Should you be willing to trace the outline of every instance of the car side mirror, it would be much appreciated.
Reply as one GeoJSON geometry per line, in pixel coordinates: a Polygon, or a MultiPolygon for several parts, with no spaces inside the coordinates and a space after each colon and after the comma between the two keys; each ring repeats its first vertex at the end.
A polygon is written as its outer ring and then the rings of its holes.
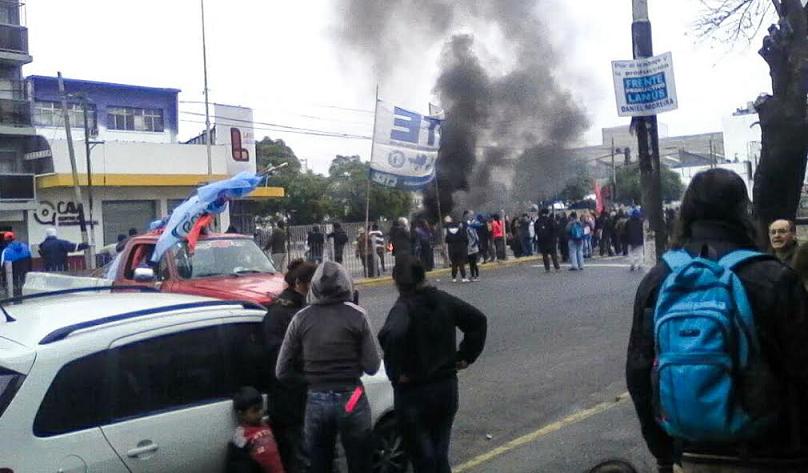
{"type": "Polygon", "coordinates": [[[137,282],[153,282],[155,279],[155,274],[153,268],[136,268],[134,272],[134,280],[137,282]]]}

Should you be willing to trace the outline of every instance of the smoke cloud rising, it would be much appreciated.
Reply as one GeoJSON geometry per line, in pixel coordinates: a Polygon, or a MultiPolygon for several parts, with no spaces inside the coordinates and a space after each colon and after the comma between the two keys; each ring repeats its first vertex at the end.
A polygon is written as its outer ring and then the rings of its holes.
{"type": "MultiPolygon", "coordinates": [[[[475,208],[494,205],[493,195],[501,196],[503,185],[512,186],[514,164],[526,160],[535,161],[524,169],[560,168],[564,153],[547,153],[547,149],[562,150],[572,144],[588,128],[585,113],[558,80],[560,64],[549,39],[545,24],[539,16],[540,6],[546,11],[547,0],[340,0],[337,5],[342,19],[337,38],[369,59],[380,79],[396,76],[396,65],[408,60],[424,62],[424,58],[416,56],[435,44],[444,43],[439,63],[440,73],[433,92],[446,113],[442,134],[438,170],[442,213],[447,214],[454,208],[456,198],[475,208]],[[469,25],[483,34],[470,34],[465,27],[469,25]],[[485,43],[480,38],[497,37],[485,43]],[[537,154],[537,147],[546,151],[537,154]]],[[[425,194],[428,211],[434,217],[437,213],[434,189],[428,188],[425,194]]],[[[551,180],[537,178],[532,184],[548,186],[551,180]]],[[[537,197],[548,189],[531,189],[530,193],[537,197]]]]}

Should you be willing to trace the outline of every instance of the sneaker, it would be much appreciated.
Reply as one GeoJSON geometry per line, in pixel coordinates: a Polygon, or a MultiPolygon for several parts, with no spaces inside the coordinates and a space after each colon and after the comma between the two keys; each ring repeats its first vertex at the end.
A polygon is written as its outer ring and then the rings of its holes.
{"type": "Polygon", "coordinates": [[[469,279],[465,278],[463,278],[462,281],[464,283],[469,283],[470,281],[469,279]]]}
{"type": "Polygon", "coordinates": [[[452,281],[453,283],[457,283],[457,279],[455,278],[453,278],[452,281]]]}
{"type": "Polygon", "coordinates": [[[576,271],[579,269],[575,267],[571,267],[570,266],[569,271],[576,271]]]}
{"type": "Polygon", "coordinates": [[[476,278],[472,278],[472,282],[479,282],[480,280],[480,278],[478,277],[474,277],[476,278]]]}

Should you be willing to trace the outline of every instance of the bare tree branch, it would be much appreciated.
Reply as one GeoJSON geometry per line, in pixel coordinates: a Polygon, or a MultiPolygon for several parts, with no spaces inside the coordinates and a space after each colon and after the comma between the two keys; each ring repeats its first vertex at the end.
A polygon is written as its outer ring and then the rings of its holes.
{"type": "Polygon", "coordinates": [[[720,42],[733,44],[741,40],[749,43],[758,35],[766,23],[776,20],[773,14],[779,5],[779,0],[700,0],[704,11],[695,22],[694,26],[699,38],[703,39],[712,38],[720,42]]]}

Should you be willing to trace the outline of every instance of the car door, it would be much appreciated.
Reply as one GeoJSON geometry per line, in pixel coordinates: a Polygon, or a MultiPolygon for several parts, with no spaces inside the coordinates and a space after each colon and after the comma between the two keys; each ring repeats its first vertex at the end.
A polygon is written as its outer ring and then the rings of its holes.
{"type": "Polygon", "coordinates": [[[133,473],[152,473],[172,471],[192,471],[196,473],[219,473],[224,470],[227,444],[236,426],[231,401],[232,391],[227,380],[224,352],[218,319],[175,328],[143,333],[117,340],[110,348],[114,368],[112,378],[112,422],[101,429],[111,445],[133,473]]]}

